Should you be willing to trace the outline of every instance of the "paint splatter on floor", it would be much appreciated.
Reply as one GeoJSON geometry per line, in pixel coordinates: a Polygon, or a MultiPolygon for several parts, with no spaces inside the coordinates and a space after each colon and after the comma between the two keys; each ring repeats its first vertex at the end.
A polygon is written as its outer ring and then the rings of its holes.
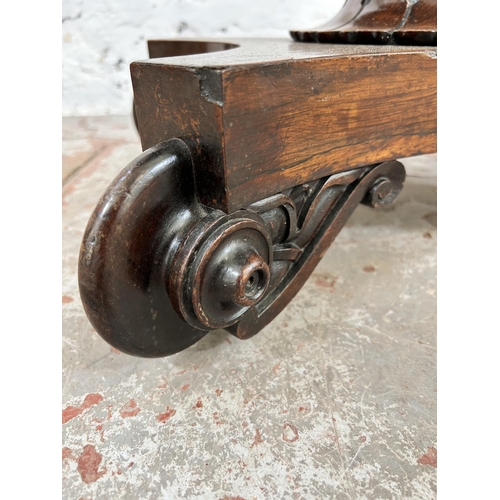
{"type": "Polygon", "coordinates": [[[82,481],[87,484],[95,482],[105,474],[107,470],[104,466],[103,470],[99,470],[102,459],[102,455],[96,451],[96,449],[94,445],[89,444],[84,446],[82,454],[78,459],[78,465],[77,469],[81,476],[82,481]]]}
{"type": "Polygon", "coordinates": [[[429,465],[433,467],[437,467],[437,452],[436,448],[432,447],[428,447],[426,453],[419,458],[417,462],[422,465],[429,465]]]}
{"type": "Polygon", "coordinates": [[[69,406],[65,408],[62,412],[62,423],[65,424],[74,418],[81,414],[87,409],[91,407],[100,403],[103,399],[102,394],[88,394],[85,398],[81,406],[77,407],[69,406]]]}

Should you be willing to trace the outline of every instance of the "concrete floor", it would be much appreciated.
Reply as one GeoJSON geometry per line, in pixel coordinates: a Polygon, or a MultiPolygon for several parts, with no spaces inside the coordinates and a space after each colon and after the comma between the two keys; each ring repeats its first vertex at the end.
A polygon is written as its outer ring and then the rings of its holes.
{"type": "Polygon", "coordinates": [[[107,184],[142,150],[130,117],[64,118],[63,122],[63,459],[63,499],[234,499],[432,499],[436,498],[436,163],[435,155],[406,160],[408,175],[404,190],[392,208],[376,211],[360,205],[299,294],[271,324],[251,340],[241,341],[221,330],[209,334],[194,346],[174,356],[157,360],[135,358],[115,351],[96,334],[86,318],[79,299],[76,270],[79,246],[88,217],[107,184]]]}

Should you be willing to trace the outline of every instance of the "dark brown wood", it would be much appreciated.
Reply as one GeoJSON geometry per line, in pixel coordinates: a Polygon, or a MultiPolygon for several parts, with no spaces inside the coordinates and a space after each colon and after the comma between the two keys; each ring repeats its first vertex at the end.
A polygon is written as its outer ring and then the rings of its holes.
{"type": "Polygon", "coordinates": [[[302,31],[297,30],[289,32],[295,41],[327,43],[416,45],[427,46],[437,46],[437,0],[347,0],[343,8],[336,17],[327,23],[315,29],[302,31]]]}
{"type": "Polygon", "coordinates": [[[145,357],[167,356],[184,349],[204,336],[206,331],[193,328],[179,317],[173,309],[165,286],[164,269],[168,269],[172,257],[167,250],[184,238],[191,225],[206,212],[196,199],[190,151],[182,141],[174,139],[167,143],[158,145],[139,156],[120,173],[101,198],[88,223],[81,246],[78,271],[80,295],[86,314],[97,332],[111,345],[125,353],[145,357]]]}
{"type": "Polygon", "coordinates": [[[290,193],[291,200],[299,192],[303,190],[307,193],[296,207],[291,219],[291,228],[296,228],[291,230],[284,243],[275,245],[275,254],[280,265],[275,272],[273,285],[262,300],[249,309],[236,324],[227,330],[242,339],[250,338],[275,318],[299,291],[352,213],[360,202],[376,208],[389,205],[394,201],[401,190],[405,179],[405,170],[400,162],[392,161],[371,167],[361,168],[336,174],[309,185],[301,186],[290,193]],[[287,249],[294,250],[293,254],[282,251],[287,249]]]}
{"type": "Polygon", "coordinates": [[[148,40],[148,50],[150,58],[156,58],[173,57],[215,52],[222,51],[238,47],[238,45],[221,41],[187,40],[177,40],[173,43],[163,40],[148,40]]]}
{"type": "Polygon", "coordinates": [[[344,170],[398,158],[434,152],[436,147],[436,48],[302,44],[285,41],[239,41],[240,47],[220,52],[182,57],[158,58],[132,64],[131,68],[139,130],[144,149],[174,137],[179,137],[189,144],[193,153],[196,182],[202,203],[229,213],[282,190],[344,170]]]}
{"type": "Polygon", "coordinates": [[[298,292],[359,202],[375,207],[391,204],[402,188],[405,177],[404,166],[395,159],[436,151],[436,48],[429,46],[394,46],[412,40],[431,42],[435,1],[349,0],[341,13],[324,30],[296,33],[297,39],[334,42],[358,40],[355,45],[299,43],[282,40],[150,40],[150,59],[130,65],[135,98],[134,115],[145,152],[126,167],[102,196],[85,231],[79,259],[79,287],[85,310],[96,331],[114,347],[132,355],[155,357],[173,354],[195,343],[212,329],[225,328],[240,339],[250,338],[271,321],[298,292]],[[372,45],[358,45],[368,36],[372,45]]]}
{"type": "Polygon", "coordinates": [[[231,214],[200,204],[193,173],[192,155],[187,145],[177,138],[148,149],[120,173],[100,200],[85,231],[79,259],[79,284],[81,297],[86,313],[97,332],[108,342],[121,351],[138,356],[153,357],[174,354],[202,338],[210,329],[225,328],[242,340],[253,336],[276,316],[297,293],[356,206],[363,201],[374,207],[391,204],[402,188],[405,175],[403,165],[396,161],[346,171],[298,186],[259,201],[231,214]]]}

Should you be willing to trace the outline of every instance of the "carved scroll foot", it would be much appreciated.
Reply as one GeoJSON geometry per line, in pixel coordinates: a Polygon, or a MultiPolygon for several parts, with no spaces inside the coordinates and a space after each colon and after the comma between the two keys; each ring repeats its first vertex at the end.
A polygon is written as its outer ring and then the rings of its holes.
{"type": "Polygon", "coordinates": [[[292,188],[229,214],[201,205],[197,196],[189,147],[177,138],[146,150],[118,176],[101,199],[90,220],[83,238],[79,262],[79,281],[81,298],[88,317],[99,334],[114,347],[130,354],[147,357],[167,356],[184,349],[202,338],[209,330],[224,328],[242,340],[256,334],[282,310],[300,289],[358,204],[363,203],[376,207],[391,204],[402,188],[406,171],[401,163],[392,161],[339,173],[292,188]]]}

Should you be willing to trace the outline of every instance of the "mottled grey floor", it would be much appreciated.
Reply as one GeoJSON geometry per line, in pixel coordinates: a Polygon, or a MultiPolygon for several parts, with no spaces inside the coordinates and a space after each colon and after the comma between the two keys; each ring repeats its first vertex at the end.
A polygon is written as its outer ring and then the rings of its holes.
{"type": "Polygon", "coordinates": [[[169,358],[153,360],[130,357],[111,348],[92,330],[79,300],[76,274],[78,250],[86,222],[97,200],[111,179],[140,152],[139,140],[129,117],[63,119],[63,461],[63,499],[307,499],[326,498],[349,499],[436,499],[436,156],[407,160],[408,180],[395,206],[378,212],[360,205],[299,294],[277,318],[252,340],[240,341],[224,331],[213,332],[187,350],[169,358]]]}

